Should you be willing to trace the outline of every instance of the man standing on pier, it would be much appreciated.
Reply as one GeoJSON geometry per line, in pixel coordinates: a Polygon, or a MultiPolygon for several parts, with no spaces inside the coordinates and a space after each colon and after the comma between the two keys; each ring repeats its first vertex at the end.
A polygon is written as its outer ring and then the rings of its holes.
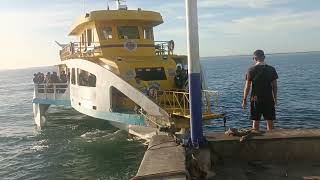
{"type": "Polygon", "coordinates": [[[275,109],[275,105],[277,105],[277,82],[278,76],[275,68],[265,63],[265,53],[261,50],[256,50],[254,53],[253,60],[255,65],[250,68],[246,74],[246,80],[243,95],[242,107],[246,109],[247,103],[247,97],[252,86],[251,96],[250,101],[251,106],[250,113],[250,117],[252,121],[252,129],[258,131],[259,131],[259,123],[261,119],[261,114],[267,122],[267,130],[270,131],[273,129],[273,122],[276,118],[275,109]]]}

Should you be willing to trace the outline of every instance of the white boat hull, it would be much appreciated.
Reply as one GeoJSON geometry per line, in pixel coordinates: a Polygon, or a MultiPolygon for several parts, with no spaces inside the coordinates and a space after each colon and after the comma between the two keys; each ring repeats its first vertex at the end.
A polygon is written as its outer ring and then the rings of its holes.
{"type": "MultiPolygon", "coordinates": [[[[129,125],[140,126],[146,126],[144,118],[141,114],[133,113],[135,112],[130,113],[116,112],[112,109],[112,89],[115,88],[126,96],[144,110],[147,114],[164,119],[168,119],[170,118],[167,112],[160,107],[154,102],[126,81],[109,70],[108,67],[103,67],[95,63],[80,59],[74,59],[65,61],[66,66],[71,70],[73,68],[76,73],[80,69],[91,73],[96,76],[96,87],[79,86],[77,82],[73,84],[69,83],[67,91],[63,94],[40,94],[35,87],[35,96],[33,101],[35,122],[40,127],[45,125],[46,123],[45,113],[50,105],[59,105],[70,106],[81,113],[96,118],[110,121],[115,126],[121,129],[128,130],[129,125]]],[[[76,76],[75,80],[79,80],[76,76]]]]}

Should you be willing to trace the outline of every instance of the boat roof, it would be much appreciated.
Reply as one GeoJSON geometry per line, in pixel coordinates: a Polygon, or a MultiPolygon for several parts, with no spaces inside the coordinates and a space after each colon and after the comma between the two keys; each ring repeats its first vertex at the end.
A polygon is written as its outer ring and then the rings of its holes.
{"type": "Polygon", "coordinates": [[[144,11],[139,9],[137,10],[105,10],[93,11],[89,13],[85,14],[85,16],[81,16],[72,27],[69,36],[76,35],[78,34],[81,29],[89,23],[91,22],[98,21],[102,21],[107,22],[105,21],[113,22],[117,21],[119,22],[123,21],[138,22],[142,22],[150,25],[151,26],[156,26],[163,23],[163,20],[161,14],[157,12],[151,11],[144,11]]]}

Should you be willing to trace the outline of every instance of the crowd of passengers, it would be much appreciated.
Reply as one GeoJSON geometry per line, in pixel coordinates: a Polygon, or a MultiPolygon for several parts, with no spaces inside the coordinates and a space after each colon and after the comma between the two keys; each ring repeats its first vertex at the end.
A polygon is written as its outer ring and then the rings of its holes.
{"type": "Polygon", "coordinates": [[[58,76],[57,72],[47,72],[47,73],[45,76],[44,73],[39,72],[34,74],[33,82],[36,84],[40,84],[57,83],[67,83],[68,81],[68,75],[64,72],[66,71],[61,71],[60,76],[58,76]]]}
{"type": "Polygon", "coordinates": [[[89,73],[85,71],[81,71],[79,75],[79,82],[78,82],[80,86],[95,87],[96,87],[96,76],[93,74],[89,73]]]}

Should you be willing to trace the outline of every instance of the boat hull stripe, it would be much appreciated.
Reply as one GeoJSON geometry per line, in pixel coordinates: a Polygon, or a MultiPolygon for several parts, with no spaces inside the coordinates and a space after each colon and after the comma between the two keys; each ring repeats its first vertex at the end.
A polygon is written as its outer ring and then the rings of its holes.
{"type": "Polygon", "coordinates": [[[70,107],[71,105],[71,104],[70,100],[58,100],[46,99],[34,98],[32,102],[32,103],[39,104],[54,105],[61,106],[70,107]]]}
{"type": "Polygon", "coordinates": [[[141,115],[135,114],[130,114],[111,112],[97,111],[90,109],[85,108],[80,106],[76,104],[72,104],[72,107],[78,111],[79,112],[95,118],[111,121],[125,124],[130,125],[132,125],[145,126],[144,119],[141,115]]]}
{"type": "Polygon", "coordinates": [[[190,121],[191,132],[191,136],[192,140],[198,141],[195,143],[201,143],[202,139],[203,139],[202,120],[201,98],[201,84],[200,73],[190,73],[189,76],[189,80],[190,80],[189,84],[190,96],[190,113],[192,121],[190,121]]]}

